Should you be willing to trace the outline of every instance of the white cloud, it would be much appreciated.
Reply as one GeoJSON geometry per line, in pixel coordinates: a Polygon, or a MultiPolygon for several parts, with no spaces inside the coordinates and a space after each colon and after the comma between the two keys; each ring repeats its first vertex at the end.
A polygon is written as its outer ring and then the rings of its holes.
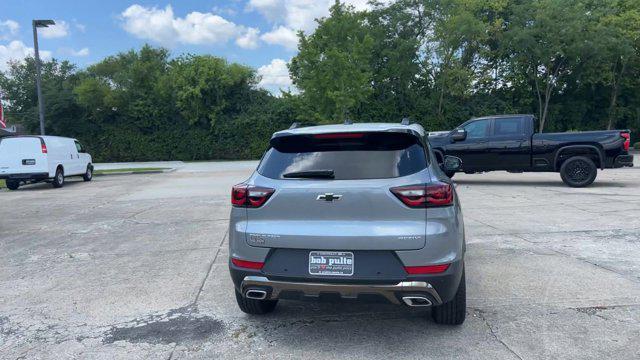
{"type": "MultiPolygon", "coordinates": [[[[11,61],[20,61],[29,56],[33,56],[35,50],[31,47],[27,47],[22,41],[15,40],[6,45],[0,45],[0,71],[6,71],[8,68],[8,63],[11,61]]],[[[44,50],[40,50],[40,55],[41,59],[46,60],[51,59],[51,52],[44,50]]]]}
{"type": "Polygon", "coordinates": [[[83,57],[87,56],[91,53],[90,52],[89,48],[85,47],[79,50],[76,50],[72,48],[62,48],[58,49],[58,53],[66,56],[79,57],[83,57]]]}
{"type": "Polygon", "coordinates": [[[183,42],[191,44],[222,43],[226,42],[231,38],[237,36],[241,28],[235,24],[217,15],[207,13],[191,12],[183,19],[178,18],[174,20],[174,25],[179,37],[183,42]]]}
{"type": "Polygon", "coordinates": [[[257,33],[251,35],[252,30],[227,20],[220,16],[211,13],[191,12],[183,18],[175,17],[172,7],[168,4],[163,10],[155,7],[145,7],[136,4],[127,8],[121,15],[123,22],[123,28],[128,32],[139,38],[149,40],[167,46],[172,46],[177,43],[190,44],[206,44],[225,43],[231,39],[235,38],[245,46],[251,46],[251,36],[257,37],[257,33]]]}
{"type": "Polygon", "coordinates": [[[9,19],[4,21],[0,21],[0,40],[8,40],[14,37],[18,32],[20,27],[18,23],[15,21],[9,19]]]}
{"type": "Polygon", "coordinates": [[[240,47],[246,49],[254,49],[258,47],[259,34],[259,30],[255,28],[248,28],[246,32],[242,35],[236,39],[236,44],[240,47]]]}
{"type": "Polygon", "coordinates": [[[264,41],[269,44],[275,44],[283,46],[290,50],[297,50],[298,39],[295,31],[289,28],[281,26],[276,28],[270,32],[263,34],[260,38],[264,41]]]}
{"type": "Polygon", "coordinates": [[[49,27],[38,28],[38,33],[40,37],[47,38],[59,38],[67,36],[69,33],[69,25],[63,20],[55,20],[56,24],[48,26],[49,27]]]}
{"type": "Polygon", "coordinates": [[[258,75],[261,76],[261,80],[258,85],[259,86],[275,94],[279,94],[281,89],[289,91],[296,91],[293,87],[291,78],[289,77],[289,73],[286,61],[279,59],[273,59],[269,64],[259,67],[257,71],[258,75]]]}
{"type": "Polygon", "coordinates": [[[77,30],[83,33],[86,31],[86,26],[83,24],[76,22],[74,22],[74,25],[77,30]]]}
{"type": "Polygon", "coordinates": [[[71,52],[73,56],[84,57],[84,56],[88,56],[90,53],[89,49],[86,47],[83,48],[79,50],[71,52]]]}
{"type": "MultiPolygon", "coordinates": [[[[315,19],[326,17],[329,13],[329,8],[334,4],[335,0],[249,0],[246,10],[258,12],[274,25],[283,25],[294,30],[302,30],[306,32],[312,32],[317,26],[315,19]]],[[[342,2],[353,6],[357,10],[365,10],[371,8],[367,0],[347,0],[342,2]]],[[[381,3],[388,3],[394,0],[385,0],[381,3]]]]}

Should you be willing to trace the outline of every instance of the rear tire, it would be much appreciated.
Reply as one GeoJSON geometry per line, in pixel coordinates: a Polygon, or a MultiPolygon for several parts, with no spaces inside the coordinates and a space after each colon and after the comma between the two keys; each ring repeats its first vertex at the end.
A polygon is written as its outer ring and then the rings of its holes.
{"type": "Polygon", "coordinates": [[[583,156],[574,156],[564,161],[560,168],[560,174],[564,183],[571,187],[585,187],[593,183],[597,175],[597,168],[594,162],[590,158],[583,156]]]}
{"type": "Polygon", "coordinates": [[[456,172],[453,172],[445,171],[445,173],[449,178],[453,178],[453,176],[454,176],[456,172]]]}
{"type": "Polygon", "coordinates": [[[91,165],[88,165],[85,174],[83,175],[83,179],[86,183],[87,182],[92,180],[93,169],[91,165]]]}
{"type": "Polygon", "coordinates": [[[465,274],[463,269],[463,272],[458,289],[453,299],[439,306],[435,306],[432,310],[432,317],[436,323],[447,325],[460,325],[465,321],[466,313],[466,293],[465,274]]]}
{"type": "Polygon", "coordinates": [[[6,185],[9,190],[16,190],[19,188],[20,182],[16,180],[6,180],[6,185]]]}
{"type": "Polygon", "coordinates": [[[58,167],[56,171],[55,175],[53,179],[52,184],[54,188],[60,188],[64,186],[65,179],[64,178],[64,172],[62,168],[58,167]]]}
{"type": "Polygon", "coordinates": [[[245,297],[236,290],[235,289],[235,294],[238,306],[245,313],[253,315],[261,315],[266,314],[272,312],[275,308],[277,304],[278,300],[262,300],[250,299],[245,297]]]}

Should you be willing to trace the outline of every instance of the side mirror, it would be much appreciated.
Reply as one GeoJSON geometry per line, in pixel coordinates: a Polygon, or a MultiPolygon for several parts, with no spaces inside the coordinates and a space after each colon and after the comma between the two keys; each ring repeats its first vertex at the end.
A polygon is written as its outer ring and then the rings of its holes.
{"type": "Polygon", "coordinates": [[[445,156],[443,164],[444,171],[449,172],[455,172],[460,170],[462,166],[462,161],[460,158],[452,156],[445,156]]]}
{"type": "Polygon", "coordinates": [[[456,129],[453,133],[451,137],[452,140],[455,141],[462,141],[466,139],[467,135],[467,133],[465,129],[456,129]]]}

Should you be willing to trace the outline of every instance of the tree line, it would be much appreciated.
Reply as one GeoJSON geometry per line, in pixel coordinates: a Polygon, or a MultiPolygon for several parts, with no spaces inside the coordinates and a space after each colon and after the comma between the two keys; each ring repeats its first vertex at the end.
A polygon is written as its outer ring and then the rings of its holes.
{"type": "MultiPolygon", "coordinates": [[[[259,77],[254,69],[210,55],[182,55],[173,58],[166,49],[149,47],[116,54],[82,70],[65,61],[50,60],[43,64],[43,83],[48,133],[75,137],[84,142],[98,161],[241,159],[258,158],[266,147],[271,133],[297,122],[320,124],[352,120],[356,122],[398,122],[405,116],[433,131],[450,129],[471,117],[507,113],[535,113],[540,131],[564,131],[630,127],[633,138],[640,127],[640,2],[633,0],[399,0],[391,4],[374,3],[370,11],[358,11],[337,1],[330,9],[330,16],[318,20],[318,27],[312,34],[299,33],[299,51],[289,64],[290,75],[299,92],[275,96],[257,87],[259,77]]],[[[5,92],[7,119],[37,133],[38,123],[34,60],[12,63],[7,71],[0,73],[0,88],[5,92]]]]}

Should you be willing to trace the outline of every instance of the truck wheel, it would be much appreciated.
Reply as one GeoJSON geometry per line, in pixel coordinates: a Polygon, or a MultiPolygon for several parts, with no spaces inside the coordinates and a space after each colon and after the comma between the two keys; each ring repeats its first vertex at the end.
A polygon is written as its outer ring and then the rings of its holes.
{"type": "Polygon", "coordinates": [[[597,175],[597,168],[594,162],[590,158],[582,156],[574,156],[564,161],[560,169],[560,174],[564,183],[571,187],[585,187],[593,183],[597,175]]]}
{"type": "Polygon", "coordinates": [[[88,165],[85,174],[83,175],[83,179],[86,183],[87,182],[92,180],[92,173],[93,169],[92,169],[91,165],[88,165]]]}
{"type": "Polygon", "coordinates": [[[52,184],[54,188],[60,188],[65,185],[64,184],[65,181],[64,176],[64,172],[62,168],[58,167],[56,171],[55,175],[53,179],[52,184]]]}
{"type": "Polygon", "coordinates": [[[450,178],[452,178],[455,174],[456,172],[445,171],[445,174],[450,178]]]}
{"type": "Polygon", "coordinates": [[[441,304],[443,305],[435,306],[432,310],[432,317],[436,323],[447,325],[459,325],[464,322],[466,314],[466,293],[465,274],[463,269],[463,272],[458,289],[453,299],[448,302],[441,304]]]}
{"type": "Polygon", "coordinates": [[[16,180],[6,180],[6,185],[9,190],[16,190],[19,188],[20,182],[16,180]]]}
{"type": "Polygon", "coordinates": [[[235,294],[238,306],[245,313],[255,315],[261,315],[266,314],[272,312],[275,308],[277,304],[278,300],[262,300],[250,299],[245,297],[236,290],[235,289],[235,294]]]}

